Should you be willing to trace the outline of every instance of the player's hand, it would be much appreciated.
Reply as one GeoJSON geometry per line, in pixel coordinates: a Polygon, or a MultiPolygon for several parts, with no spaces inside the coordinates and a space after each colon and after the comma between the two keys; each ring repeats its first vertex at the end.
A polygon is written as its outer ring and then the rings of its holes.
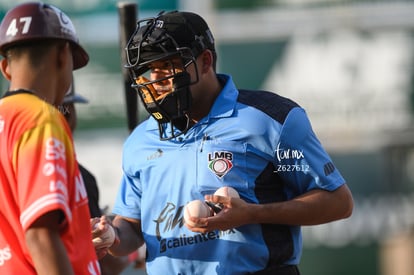
{"type": "MultiPolygon", "coordinates": [[[[91,225],[92,239],[98,238],[104,235],[106,231],[107,231],[109,226],[112,226],[111,221],[108,217],[103,215],[104,216],[99,217],[91,218],[90,223],[91,225]]],[[[98,258],[99,259],[103,258],[107,253],[108,255],[108,249],[113,246],[119,244],[120,240],[116,230],[114,230],[115,234],[115,239],[112,245],[110,246],[96,246],[94,243],[96,253],[98,258]]]]}
{"type": "Polygon", "coordinates": [[[192,221],[199,225],[197,227],[193,227],[187,224],[186,225],[191,231],[196,232],[205,233],[216,230],[228,230],[249,223],[250,218],[249,217],[251,214],[250,204],[246,203],[243,199],[231,197],[218,196],[214,195],[206,195],[205,200],[216,204],[220,204],[224,207],[221,211],[213,216],[205,218],[193,218],[192,221]]]}

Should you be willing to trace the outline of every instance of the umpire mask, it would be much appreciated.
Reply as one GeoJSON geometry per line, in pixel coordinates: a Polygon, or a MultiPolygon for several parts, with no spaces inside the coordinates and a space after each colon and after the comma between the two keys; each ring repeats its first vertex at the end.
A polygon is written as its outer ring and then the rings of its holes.
{"type": "Polygon", "coordinates": [[[198,82],[198,71],[195,59],[206,49],[214,50],[214,41],[206,23],[202,18],[195,14],[187,12],[170,12],[165,14],[161,13],[156,17],[139,21],[136,29],[126,47],[127,61],[127,67],[134,81],[132,85],[137,91],[146,109],[157,122],[159,127],[159,135],[161,140],[169,140],[185,133],[191,126],[191,121],[188,113],[191,106],[191,97],[190,86],[198,82]],[[191,64],[194,64],[196,78],[192,80],[187,70],[191,64]]]}

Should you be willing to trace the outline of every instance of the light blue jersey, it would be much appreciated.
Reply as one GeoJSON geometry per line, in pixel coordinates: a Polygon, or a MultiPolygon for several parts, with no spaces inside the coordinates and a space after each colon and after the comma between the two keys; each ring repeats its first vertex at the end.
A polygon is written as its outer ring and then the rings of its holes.
{"type": "Polygon", "coordinates": [[[153,274],[246,274],[282,264],[299,264],[302,247],[300,227],[296,226],[251,224],[225,231],[218,231],[202,234],[192,232],[185,227],[183,221],[183,208],[190,200],[204,199],[204,195],[213,193],[222,186],[230,186],[236,189],[244,200],[251,203],[267,203],[287,200],[314,189],[335,190],[345,182],[314,134],[306,114],[296,103],[270,92],[237,90],[231,78],[226,75],[219,75],[220,79],[226,83],[208,115],[192,127],[186,134],[174,139],[165,141],[160,141],[157,122],[151,117],[138,126],[126,141],[123,153],[123,175],[113,212],[122,216],[141,220],[143,233],[147,247],[147,273],[153,274]]]}

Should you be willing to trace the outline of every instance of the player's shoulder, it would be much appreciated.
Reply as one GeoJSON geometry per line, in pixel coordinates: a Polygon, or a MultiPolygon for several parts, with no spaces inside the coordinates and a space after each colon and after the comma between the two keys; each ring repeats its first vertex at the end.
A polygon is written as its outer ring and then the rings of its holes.
{"type": "Polygon", "coordinates": [[[23,131],[39,127],[47,124],[60,125],[59,116],[61,116],[58,109],[33,94],[27,93],[18,93],[1,98],[0,113],[5,124],[6,125],[11,128],[17,128],[23,131]]]}
{"type": "Polygon", "coordinates": [[[39,115],[42,117],[46,117],[57,114],[55,113],[60,111],[53,106],[32,93],[17,93],[15,94],[11,93],[1,99],[2,103],[2,108],[6,109],[10,109],[14,110],[13,114],[17,114],[30,116],[34,116],[39,119],[39,115]]]}
{"type": "Polygon", "coordinates": [[[150,138],[156,134],[158,135],[158,129],[155,124],[157,122],[151,121],[151,117],[148,117],[148,118],[139,123],[131,132],[126,139],[124,143],[124,147],[127,148],[133,147],[134,148],[138,146],[143,142],[149,142],[147,141],[152,139],[150,138]],[[135,142],[138,140],[142,142],[139,143],[135,142]]]}
{"type": "Polygon", "coordinates": [[[254,108],[260,110],[279,122],[283,123],[289,113],[293,108],[300,107],[296,102],[291,99],[282,96],[276,93],[268,91],[258,90],[253,90],[239,89],[238,102],[254,108]]]}

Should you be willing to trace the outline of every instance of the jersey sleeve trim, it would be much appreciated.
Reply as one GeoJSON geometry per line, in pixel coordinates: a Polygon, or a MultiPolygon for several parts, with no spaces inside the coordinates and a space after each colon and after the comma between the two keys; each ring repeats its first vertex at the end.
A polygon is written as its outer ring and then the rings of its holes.
{"type": "Polygon", "coordinates": [[[292,109],[296,107],[300,107],[297,103],[287,98],[281,96],[275,93],[270,92],[266,91],[257,91],[239,89],[238,103],[239,102],[249,106],[253,107],[265,113],[281,124],[283,124],[287,116],[292,109]]]}
{"type": "Polygon", "coordinates": [[[66,197],[62,194],[49,194],[40,198],[34,202],[24,211],[22,213],[20,217],[20,221],[23,227],[23,228],[27,228],[30,224],[40,216],[50,211],[55,210],[61,209],[64,211],[65,215],[70,222],[72,219],[72,214],[70,209],[67,203],[66,197]]]}

